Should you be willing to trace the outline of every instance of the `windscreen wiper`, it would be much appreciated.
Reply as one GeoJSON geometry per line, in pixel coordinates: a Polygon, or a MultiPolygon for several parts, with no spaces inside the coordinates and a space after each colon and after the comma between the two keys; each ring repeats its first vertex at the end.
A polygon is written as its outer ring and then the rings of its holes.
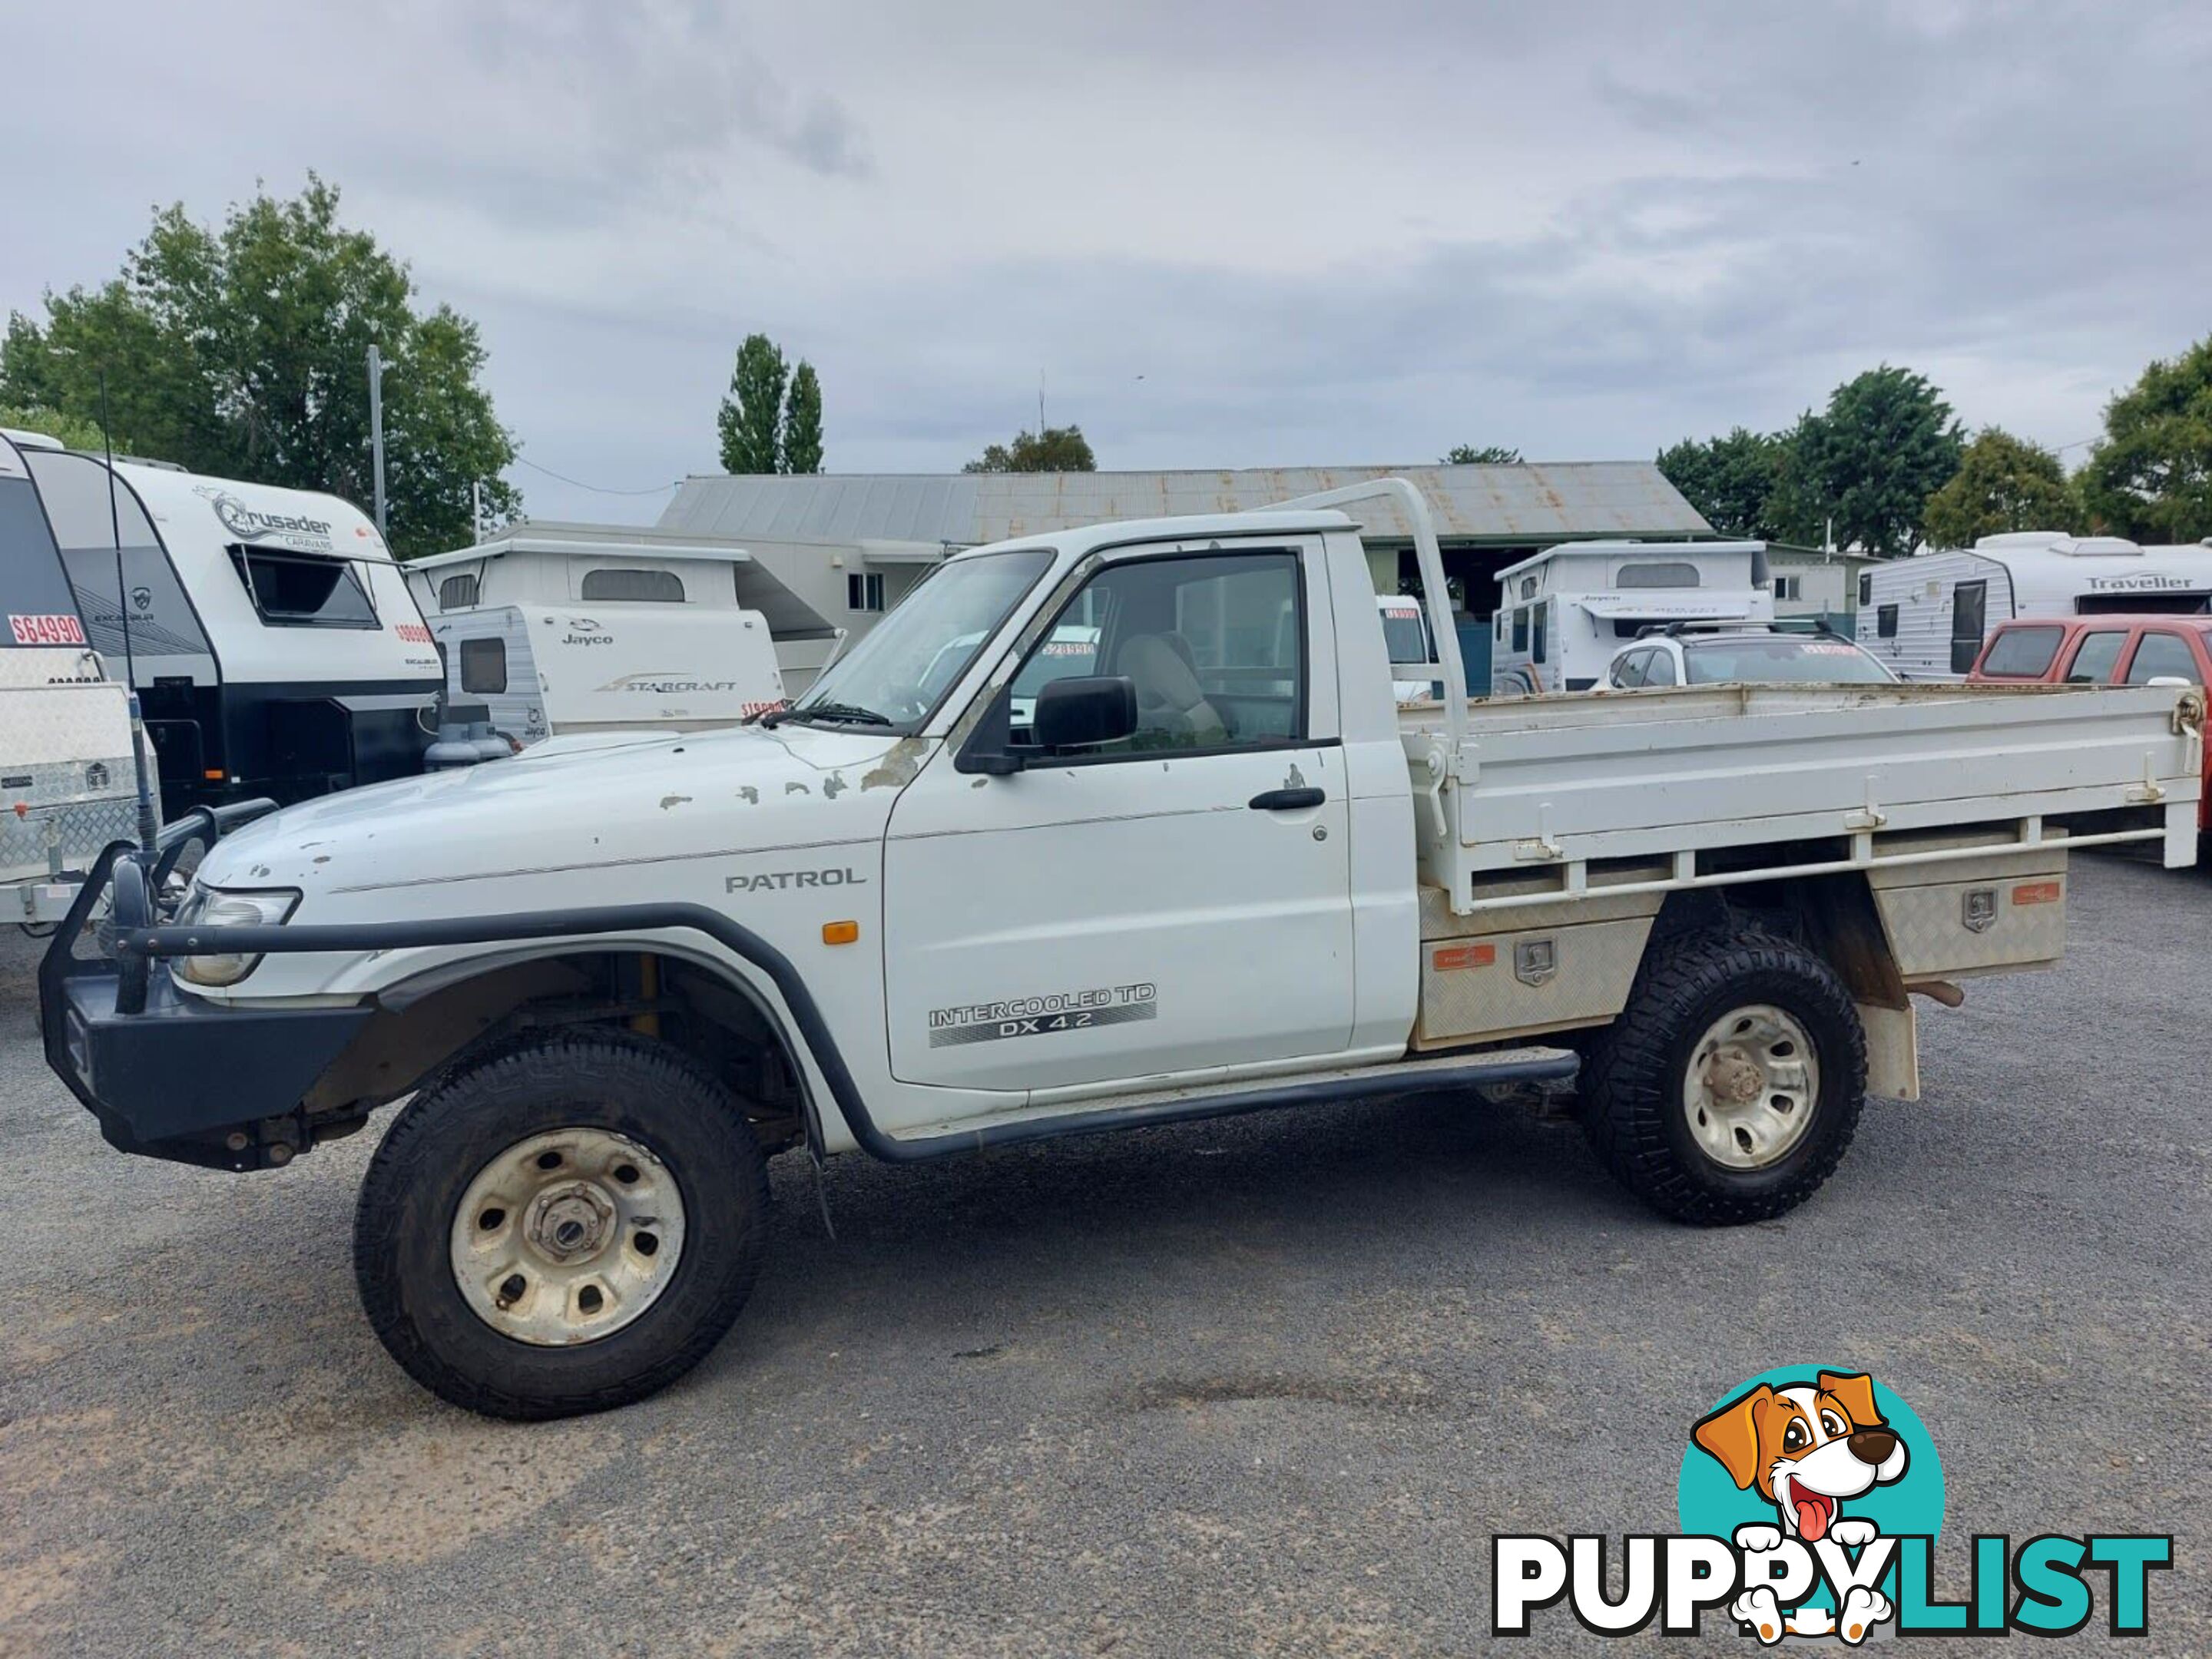
{"type": "Polygon", "coordinates": [[[888,717],[876,711],[855,705],[838,702],[825,702],[802,707],[792,707],[772,711],[761,718],[759,724],[766,728],[794,720],[815,720],[871,726],[889,726],[892,723],[888,717]]]}

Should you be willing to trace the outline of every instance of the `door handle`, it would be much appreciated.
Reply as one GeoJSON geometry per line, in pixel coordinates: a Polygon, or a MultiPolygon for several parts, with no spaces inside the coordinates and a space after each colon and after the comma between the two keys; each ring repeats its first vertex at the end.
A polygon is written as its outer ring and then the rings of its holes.
{"type": "Polygon", "coordinates": [[[1327,799],[1325,790],[1317,787],[1279,788],[1263,792],[1251,798],[1248,805],[1253,810],[1274,811],[1317,807],[1324,804],[1327,799]]]}

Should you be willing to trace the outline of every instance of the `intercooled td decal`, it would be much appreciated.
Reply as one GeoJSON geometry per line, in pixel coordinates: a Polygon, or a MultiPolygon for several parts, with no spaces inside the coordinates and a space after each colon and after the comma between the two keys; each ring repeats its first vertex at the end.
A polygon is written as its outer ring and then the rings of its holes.
{"type": "Polygon", "coordinates": [[[930,1047],[956,1046],[1022,1036],[1049,1035],[1158,1018],[1157,987],[1149,982],[1029,996],[930,1011],[930,1047]]]}

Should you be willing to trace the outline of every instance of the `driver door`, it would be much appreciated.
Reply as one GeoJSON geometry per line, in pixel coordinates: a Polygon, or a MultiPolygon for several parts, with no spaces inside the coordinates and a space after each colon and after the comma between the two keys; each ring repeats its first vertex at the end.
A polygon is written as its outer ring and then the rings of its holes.
{"type": "Polygon", "coordinates": [[[1085,1085],[1342,1052],[1349,1039],[1353,1008],[1347,789],[1336,723],[1335,665],[1327,575],[1316,539],[1160,551],[1137,549],[1101,565],[1043,631],[1008,685],[1014,750],[1031,738],[1024,725],[1042,685],[1064,676],[1125,676],[1135,683],[1136,732],[1086,753],[1031,754],[1012,776],[961,772],[951,745],[939,752],[896,803],[884,846],[885,965],[890,1069],[904,1083],[1006,1091],[1085,1085]]]}

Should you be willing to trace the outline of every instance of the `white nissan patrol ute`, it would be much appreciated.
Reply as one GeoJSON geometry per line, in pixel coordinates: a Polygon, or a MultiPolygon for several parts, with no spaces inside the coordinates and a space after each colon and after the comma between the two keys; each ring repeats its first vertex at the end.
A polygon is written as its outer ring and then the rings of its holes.
{"type": "Polygon", "coordinates": [[[167,852],[109,848],[40,970],[47,1058],[122,1150],[240,1171],[279,1166],[403,1099],[361,1193],[353,1249],[366,1311],[398,1363],[447,1399],[499,1416],[550,1417],[635,1401],[690,1367],[734,1320],[763,1262],[766,1157],[788,1148],[916,1162],[1049,1137],[1371,1096],[1573,1078],[1592,1146],[1624,1184],[1670,1217],[1735,1224],[1789,1211],[1837,1168],[1868,1093],[1916,1094],[1915,992],[1954,1004],[1966,976],[2051,963],[2062,954],[2069,848],[2145,841],[2176,865],[2193,859],[2204,713],[2201,690],[2022,686],[1727,686],[1470,702],[1427,505],[1410,484],[1386,479],[1254,514],[1103,525],[977,549],[951,557],[788,710],[720,732],[550,742],[510,761],[342,793],[223,833],[210,816],[188,889],[167,852]],[[1439,661],[1392,665],[1351,504],[1387,502],[1415,542],[1439,661]],[[1438,683],[1447,695],[1399,707],[1394,681],[1438,683]]]}

